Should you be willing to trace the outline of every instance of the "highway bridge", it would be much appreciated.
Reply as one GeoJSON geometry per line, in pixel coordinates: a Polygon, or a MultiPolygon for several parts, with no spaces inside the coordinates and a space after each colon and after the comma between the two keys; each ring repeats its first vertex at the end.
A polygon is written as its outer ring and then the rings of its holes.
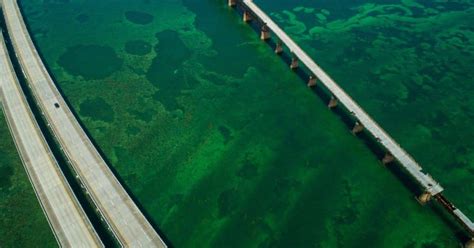
{"type": "MultiPolygon", "coordinates": [[[[129,247],[166,247],[164,242],[143,215],[109,168],[77,121],[56,87],[40,58],[29,35],[16,0],[3,0],[2,7],[10,37],[18,60],[36,101],[41,110],[44,117],[70,163],[98,210],[121,245],[129,247]]],[[[308,82],[308,86],[315,87],[318,80],[331,94],[331,99],[327,105],[332,108],[341,105],[350,113],[355,120],[353,133],[367,131],[386,151],[386,155],[382,160],[385,164],[395,161],[403,167],[425,191],[418,199],[421,203],[427,203],[433,197],[445,207],[472,235],[474,231],[474,223],[442,195],[443,188],[430,175],[426,174],[418,163],[388,134],[333,80],[263,11],[251,0],[228,0],[229,7],[238,5],[242,7],[245,21],[258,20],[261,24],[261,40],[269,40],[274,34],[278,40],[276,49],[276,53],[283,53],[283,44],[290,50],[292,57],[290,68],[297,69],[300,62],[310,71],[311,75],[308,82]]],[[[92,230],[91,240],[95,245],[99,245],[96,234],[92,230]]],[[[91,224],[82,218],[86,226],[91,224]]],[[[62,230],[53,228],[58,237],[56,230],[62,230]]],[[[15,142],[19,142],[15,135],[15,142]]],[[[78,209],[74,206],[69,209],[78,209]]],[[[61,222],[62,218],[55,220],[61,222]]],[[[6,106],[7,110],[12,107],[6,106]]]]}
{"type": "Polygon", "coordinates": [[[71,189],[51,151],[35,119],[24,95],[10,60],[3,35],[0,31],[0,97],[8,125],[21,159],[33,188],[58,243],[63,247],[103,247],[102,243],[71,189]]]}
{"type": "Polygon", "coordinates": [[[18,60],[24,75],[43,116],[66,157],[96,208],[105,221],[118,242],[124,247],[166,247],[166,245],[117,179],[82,128],[63,98],[45,67],[31,39],[16,0],[3,0],[2,7],[8,32],[18,60]]]}
{"type": "Polygon", "coordinates": [[[386,132],[328,75],[302,48],[295,42],[260,8],[251,0],[227,0],[228,5],[232,7],[239,6],[243,14],[243,21],[248,22],[254,20],[260,25],[260,38],[263,40],[268,40],[275,36],[276,42],[276,46],[275,53],[280,54],[284,51],[283,46],[287,47],[292,57],[290,65],[290,69],[297,69],[301,62],[309,71],[308,87],[315,87],[319,81],[330,93],[331,97],[328,106],[333,108],[339,105],[343,106],[352,116],[355,121],[352,131],[355,133],[366,131],[385,149],[386,154],[382,161],[385,164],[396,161],[410,174],[423,189],[424,193],[417,198],[423,204],[434,198],[452,214],[467,230],[471,236],[474,235],[474,223],[442,195],[443,187],[429,175],[425,173],[420,165],[386,132]]]}

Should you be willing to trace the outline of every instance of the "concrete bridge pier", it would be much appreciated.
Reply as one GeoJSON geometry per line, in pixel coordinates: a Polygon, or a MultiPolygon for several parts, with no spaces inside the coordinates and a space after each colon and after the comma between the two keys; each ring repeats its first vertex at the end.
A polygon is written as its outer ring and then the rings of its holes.
{"type": "Polygon", "coordinates": [[[474,248],[474,238],[473,238],[467,242],[464,247],[465,248],[474,248]]]}
{"type": "MultiPolygon", "coordinates": [[[[292,63],[297,61],[303,64],[305,68],[309,70],[309,75],[314,75],[317,79],[327,90],[331,94],[331,98],[328,104],[328,108],[334,108],[338,106],[338,101],[352,115],[354,119],[361,124],[353,127],[352,131],[356,133],[360,131],[362,127],[367,130],[367,134],[374,138],[383,149],[384,147],[386,154],[380,161],[385,165],[395,161],[406,170],[421,187],[429,193],[415,198],[425,201],[432,197],[439,198],[443,188],[441,185],[428,175],[422,172],[421,166],[387,133],[333,80],[329,77],[315,61],[305,53],[303,49],[287,35],[287,33],[283,30],[252,0],[236,0],[236,5],[242,4],[245,10],[251,12],[253,19],[262,25],[260,36],[262,40],[271,39],[271,36],[275,36],[275,41],[281,40],[282,44],[278,44],[275,49],[276,54],[282,52],[282,45],[286,47],[284,51],[291,51],[290,59],[296,56],[292,63]]],[[[466,227],[470,233],[474,233],[474,223],[458,209],[451,213],[466,227]]],[[[307,84],[312,84],[316,81],[310,80],[307,84]]],[[[469,248],[474,248],[471,243],[469,248]]],[[[2,0],[5,2],[14,0],[2,0]]],[[[295,69],[295,66],[289,66],[295,69]]]]}
{"type": "Polygon", "coordinates": [[[338,103],[338,101],[336,97],[335,96],[331,96],[331,98],[329,102],[328,107],[332,109],[333,108],[337,107],[338,103]]]}
{"type": "Polygon", "coordinates": [[[429,192],[425,192],[423,193],[419,196],[416,198],[418,202],[422,205],[424,205],[431,200],[432,196],[429,192]]]}
{"type": "Polygon", "coordinates": [[[364,129],[364,127],[360,122],[356,121],[352,130],[352,133],[355,135],[363,131],[364,129]]]}
{"type": "Polygon", "coordinates": [[[280,39],[278,42],[277,40],[275,51],[275,53],[279,55],[279,54],[283,53],[283,43],[280,39]]]}
{"type": "Polygon", "coordinates": [[[395,160],[394,156],[390,153],[387,152],[383,158],[382,161],[383,164],[386,165],[394,161],[395,160]]]}
{"type": "Polygon", "coordinates": [[[236,5],[236,1],[238,0],[228,0],[228,6],[231,7],[235,7],[236,5]]]}
{"type": "Polygon", "coordinates": [[[292,70],[296,70],[299,66],[299,62],[297,57],[293,55],[292,58],[291,62],[290,67],[292,70]]]}
{"type": "Polygon", "coordinates": [[[269,29],[267,25],[265,24],[264,24],[261,29],[261,40],[267,40],[271,38],[271,34],[269,29]]]}
{"type": "Polygon", "coordinates": [[[243,20],[244,22],[248,22],[252,21],[252,16],[250,12],[246,10],[243,12],[243,20]]]}
{"type": "Polygon", "coordinates": [[[309,78],[307,85],[308,87],[312,87],[316,86],[317,82],[317,78],[315,76],[311,75],[309,78]]]}

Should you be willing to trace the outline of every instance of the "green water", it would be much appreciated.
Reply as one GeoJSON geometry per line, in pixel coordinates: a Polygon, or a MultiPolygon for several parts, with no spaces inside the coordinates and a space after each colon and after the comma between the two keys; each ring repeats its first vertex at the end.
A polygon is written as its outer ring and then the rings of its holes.
{"type": "Polygon", "coordinates": [[[314,57],[318,60],[345,89],[404,147],[446,188],[445,194],[473,220],[474,214],[474,165],[474,97],[474,21],[474,1],[427,1],[423,0],[387,1],[338,1],[337,5],[329,1],[313,1],[301,0],[293,2],[280,0],[274,1],[257,1],[314,57]]]}
{"type": "Polygon", "coordinates": [[[2,110],[0,108],[0,247],[56,247],[56,241],[35,195],[16,149],[15,145],[11,136],[2,110]]]}
{"type": "MultiPolygon", "coordinates": [[[[345,125],[301,81],[241,19],[235,12],[227,8],[225,1],[209,0],[162,1],[88,0],[53,1],[23,0],[22,4],[33,35],[58,84],[85,126],[146,213],[174,247],[458,247],[457,227],[452,227],[430,206],[422,207],[413,199],[413,195],[390,170],[384,168],[362,142],[351,134],[345,125]]],[[[418,149],[425,154],[420,144],[429,144],[428,148],[439,149],[439,140],[431,141],[429,129],[415,120],[426,113],[417,108],[407,105],[402,108],[420,116],[409,116],[395,104],[401,92],[399,84],[391,83],[389,92],[381,90],[382,83],[362,85],[346,81],[346,87],[358,98],[367,98],[367,91],[374,92],[371,98],[360,102],[411,151],[417,148],[411,144],[418,143],[418,149]],[[367,101],[375,101],[381,105],[371,104],[367,101]]],[[[329,30],[321,32],[316,28],[316,37],[332,38],[350,48],[340,49],[334,44],[298,35],[302,21],[292,31],[316,57],[325,57],[324,67],[338,79],[367,79],[374,63],[356,66],[358,56],[365,56],[358,47],[346,44],[340,32],[329,30]],[[317,50],[321,42],[327,46],[324,54],[317,50]],[[338,56],[330,55],[330,49],[339,52],[338,56]]],[[[353,22],[359,24],[357,3],[353,2],[322,12],[340,18],[355,16],[353,22]]],[[[300,4],[274,3],[273,10],[283,24],[287,22],[285,10],[301,14],[312,10],[292,10],[300,4]]],[[[454,202],[467,209],[470,204],[460,200],[465,187],[451,187],[459,195],[454,202]]],[[[396,78],[393,70],[380,69],[377,77],[396,78]]],[[[390,60],[394,58],[384,49],[370,53],[390,60]]],[[[426,166],[433,175],[442,174],[443,169],[432,165],[426,166]]],[[[400,62],[407,53],[401,45],[397,51],[400,62]]],[[[428,99],[428,95],[414,97],[410,95],[403,101],[428,99]]],[[[367,14],[374,23],[378,20],[374,14],[367,14]]],[[[301,1],[301,5],[310,6],[313,1],[301,1]]],[[[289,16],[291,28],[297,18],[289,16]]],[[[394,15],[401,14],[396,9],[388,11],[394,15]]],[[[392,44],[388,38],[381,46],[392,44]]],[[[352,27],[343,23],[338,28],[352,27]]],[[[470,182],[468,176],[460,175],[466,181],[470,182]]],[[[308,25],[315,25],[308,16],[308,25]]],[[[423,156],[416,154],[424,164],[423,156]]]]}

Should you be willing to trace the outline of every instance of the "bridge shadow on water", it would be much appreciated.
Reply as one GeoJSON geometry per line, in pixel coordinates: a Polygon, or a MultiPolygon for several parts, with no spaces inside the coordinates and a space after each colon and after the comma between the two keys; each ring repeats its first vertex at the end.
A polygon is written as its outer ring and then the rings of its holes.
{"type": "MultiPolygon", "coordinates": [[[[46,119],[42,116],[41,111],[35,100],[33,93],[29,87],[18,60],[15,55],[14,49],[7,31],[3,10],[0,13],[0,22],[11,60],[23,91],[27,99],[29,105],[50,148],[60,167],[78,200],[102,241],[106,247],[121,247],[113,233],[109,229],[108,225],[97,211],[95,205],[89,195],[85,192],[79,179],[74,176],[75,174],[73,167],[69,163],[65,154],[61,151],[59,143],[54,136],[52,131],[47,125],[46,119]]],[[[142,213],[169,248],[173,247],[171,243],[160,229],[156,223],[127,185],[116,169],[112,166],[109,159],[102,150],[86,127],[58,84],[56,79],[49,67],[34,37],[30,31],[31,39],[38,53],[55,85],[77,121],[114,175],[142,213]]],[[[24,12],[21,1],[19,1],[20,11],[29,32],[31,28],[24,12]]]]}

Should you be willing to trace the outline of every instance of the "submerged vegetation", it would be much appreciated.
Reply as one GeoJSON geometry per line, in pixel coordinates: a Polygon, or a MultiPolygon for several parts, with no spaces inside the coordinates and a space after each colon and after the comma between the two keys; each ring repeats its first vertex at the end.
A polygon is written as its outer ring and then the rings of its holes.
{"type": "Polygon", "coordinates": [[[474,23],[467,20],[474,19],[474,1],[428,1],[418,0],[361,2],[353,4],[353,8],[345,8],[347,0],[338,4],[324,3],[315,3],[303,0],[298,1],[299,6],[293,3],[272,4],[263,0],[258,0],[272,15],[325,68],[408,152],[412,154],[423,167],[446,188],[445,192],[469,217],[474,218],[474,195],[470,194],[474,188],[474,113],[474,102],[471,96],[474,95],[474,58],[474,23]]]}
{"type": "MultiPolygon", "coordinates": [[[[23,8],[33,36],[60,88],[93,138],[143,209],[174,247],[454,247],[458,245],[457,230],[448,225],[431,206],[421,207],[413,198],[413,194],[388,169],[381,166],[377,158],[305,85],[238,16],[221,1],[166,1],[86,0],[54,1],[22,0],[23,8]]],[[[471,74],[474,30],[465,20],[472,16],[474,7],[467,0],[454,3],[418,1],[320,1],[258,1],[261,5],[377,120],[446,187],[450,198],[472,217],[474,212],[470,191],[474,190],[473,139],[471,130],[473,101],[467,96],[474,94],[471,74]]],[[[11,187],[15,169],[0,167],[0,176],[9,178],[1,181],[0,190],[11,187]]],[[[47,229],[39,225],[20,232],[29,237],[47,229]]],[[[7,214],[4,220],[31,217],[19,210],[7,214]]],[[[6,242],[13,243],[17,236],[4,230],[6,242]]],[[[31,196],[22,196],[22,200],[36,201],[33,191],[24,189],[31,196]]],[[[6,198],[21,197],[14,192],[5,192],[6,198]]],[[[14,146],[5,149],[15,155],[14,146]]],[[[34,203],[18,208],[27,209],[34,203]]]]}

